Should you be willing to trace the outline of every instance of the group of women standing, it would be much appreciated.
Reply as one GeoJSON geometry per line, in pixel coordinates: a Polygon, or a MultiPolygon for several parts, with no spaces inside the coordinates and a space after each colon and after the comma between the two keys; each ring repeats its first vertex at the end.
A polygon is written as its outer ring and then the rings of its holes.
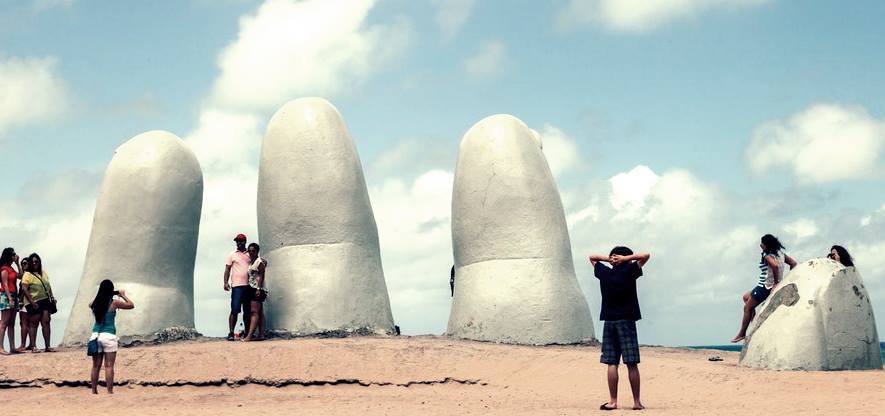
{"type": "Polygon", "coordinates": [[[41,328],[44,342],[44,351],[49,352],[54,351],[50,348],[51,326],[51,316],[58,310],[49,279],[49,274],[43,267],[42,260],[36,252],[21,260],[13,248],[5,248],[0,255],[0,354],[4,355],[25,352],[37,352],[36,345],[37,328],[41,328]],[[21,345],[15,348],[15,318],[17,313],[19,317],[21,345]],[[8,338],[9,350],[3,348],[3,335],[8,338]]]}

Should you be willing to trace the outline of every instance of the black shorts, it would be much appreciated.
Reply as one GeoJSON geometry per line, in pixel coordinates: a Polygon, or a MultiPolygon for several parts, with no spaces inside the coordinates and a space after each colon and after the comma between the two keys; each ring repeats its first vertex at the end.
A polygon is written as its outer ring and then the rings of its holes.
{"type": "Polygon", "coordinates": [[[629,320],[620,320],[618,321],[605,321],[603,331],[602,354],[599,362],[612,365],[618,365],[622,355],[624,364],[635,364],[640,362],[638,339],[635,321],[629,320]]]}
{"type": "Polygon", "coordinates": [[[751,291],[751,297],[755,300],[760,304],[764,302],[769,296],[772,290],[766,288],[762,286],[755,286],[751,291]]]}
{"type": "Polygon", "coordinates": [[[28,304],[25,309],[29,315],[39,315],[43,313],[43,311],[48,311],[51,305],[50,304],[51,302],[49,298],[45,298],[36,302],[36,306],[28,304]]]}

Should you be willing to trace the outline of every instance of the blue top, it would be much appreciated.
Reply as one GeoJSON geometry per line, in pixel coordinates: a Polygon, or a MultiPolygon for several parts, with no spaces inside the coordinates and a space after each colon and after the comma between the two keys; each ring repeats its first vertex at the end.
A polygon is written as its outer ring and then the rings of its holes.
{"type": "MultiPolygon", "coordinates": [[[[115,321],[116,311],[112,311],[108,310],[105,314],[104,321],[101,325],[97,320],[93,325],[92,332],[97,333],[107,333],[116,335],[115,321]]],[[[114,301],[112,298],[110,303],[114,301]]],[[[110,304],[109,305],[108,309],[110,309],[110,304]]]]}

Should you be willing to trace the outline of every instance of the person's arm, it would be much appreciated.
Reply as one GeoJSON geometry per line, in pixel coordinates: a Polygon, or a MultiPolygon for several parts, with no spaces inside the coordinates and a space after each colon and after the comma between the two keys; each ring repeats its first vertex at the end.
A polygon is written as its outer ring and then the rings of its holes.
{"type": "Polygon", "coordinates": [[[229,283],[231,265],[229,264],[225,266],[224,276],[223,277],[224,285],[224,289],[225,291],[229,291],[231,289],[229,283]]]}
{"type": "Polygon", "coordinates": [[[14,299],[12,296],[11,289],[7,283],[8,277],[9,276],[7,271],[3,270],[0,274],[0,289],[6,293],[7,298],[10,302],[14,299]]]}
{"type": "Polygon", "coordinates": [[[256,285],[257,283],[258,288],[263,288],[264,282],[265,272],[266,266],[266,262],[261,262],[258,267],[257,272],[256,285]]]}
{"type": "Polygon", "coordinates": [[[609,258],[606,256],[600,255],[598,254],[594,254],[589,256],[589,260],[591,264],[591,265],[595,266],[597,262],[608,262],[609,258]]]}
{"type": "Polygon", "coordinates": [[[794,269],[796,267],[797,263],[793,258],[788,255],[785,255],[785,263],[786,263],[790,266],[790,270],[794,269]]]}
{"type": "Polygon", "coordinates": [[[635,254],[625,256],[621,256],[617,255],[612,256],[612,264],[618,265],[619,264],[631,261],[636,261],[639,267],[641,268],[647,263],[650,258],[650,253],[633,253],[635,254]]]}
{"type": "Polygon", "coordinates": [[[26,283],[25,284],[23,279],[22,286],[23,292],[28,300],[28,304],[34,306],[36,303],[31,296],[29,288],[30,284],[26,283]]]}
{"type": "Polygon", "coordinates": [[[113,303],[116,309],[134,309],[135,306],[133,302],[126,296],[125,291],[121,289],[122,290],[118,290],[118,295],[120,299],[115,299],[113,303]]]}

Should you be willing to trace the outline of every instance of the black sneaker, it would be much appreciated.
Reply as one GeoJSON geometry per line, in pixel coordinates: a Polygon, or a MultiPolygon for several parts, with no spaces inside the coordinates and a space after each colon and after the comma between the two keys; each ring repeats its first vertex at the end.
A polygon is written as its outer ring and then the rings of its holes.
{"type": "Polygon", "coordinates": [[[226,339],[228,340],[226,341],[234,341],[235,337],[234,339],[234,335],[233,333],[229,333],[226,339]]]}

